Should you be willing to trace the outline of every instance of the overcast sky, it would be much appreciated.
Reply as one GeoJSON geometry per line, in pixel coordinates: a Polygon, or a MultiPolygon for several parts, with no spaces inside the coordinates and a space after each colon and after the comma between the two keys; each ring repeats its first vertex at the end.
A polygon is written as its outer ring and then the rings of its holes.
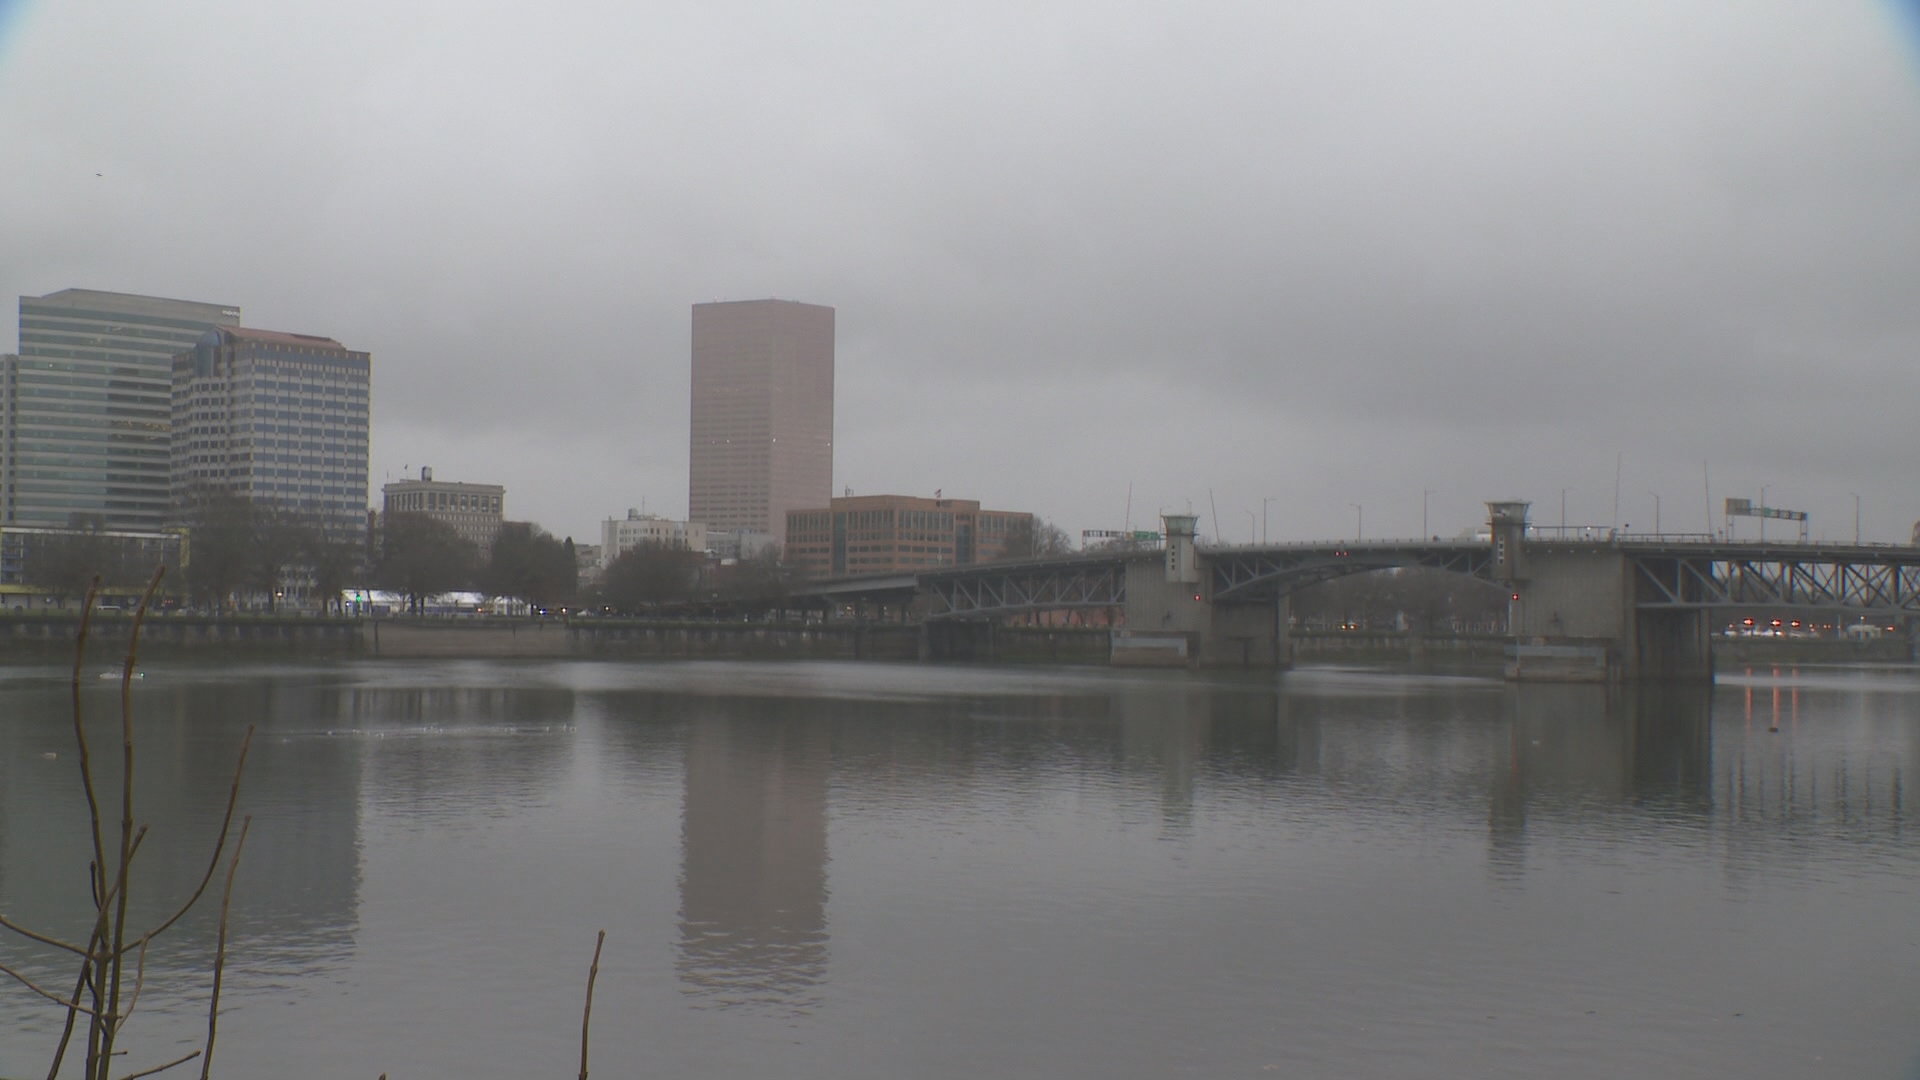
{"type": "MultiPolygon", "coordinates": [[[[1676,530],[1705,528],[1704,461],[1715,501],[1738,494],[1812,512],[1814,533],[1850,538],[1857,492],[1869,539],[1904,540],[1920,509],[1920,91],[1914,36],[1893,0],[1505,2],[790,4],[347,0],[292,5],[245,0],[0,0],[0,297],[80,286],[238,304],[250,326],[331,336],[374,355],[372,492],[407,465],[508,488],[508,513],[584,539],[629,505],[683,515],[687,498],[689,304],[777,295],[838,308],[836,492],[946,494],[1039,513],[1079,532],[1134,524],[1189,506],[1231,540],[1246,541],[1265,500],[1273,538],[1417,534],[1429,489],[1429,532],[1451,534],[1484,518],[1484,498],[1531,497],[1537,520],[1591,523],[1621,522],[1676,530]]],[[[9,299],[0,342],[16,341],[9,299]]]]}

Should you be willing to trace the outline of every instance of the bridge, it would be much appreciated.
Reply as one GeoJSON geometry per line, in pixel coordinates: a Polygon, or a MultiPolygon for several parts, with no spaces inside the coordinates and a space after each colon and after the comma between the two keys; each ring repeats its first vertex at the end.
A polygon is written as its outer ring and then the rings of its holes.
{"type": "Polygon", "coordinates": [[[1221,666],[1289,665],[1290,595],[1300,588],[1356,573],[1414,566],[1459,573],[1509,590],[1510,675],[1519,679],[1686,680],[1712,677],[1711,639],[1717,616],[1752,611],[1874,619],[1920,632],[1920,546],[1733,541],[1707,536],[1665,536],[1533,528],[1524,502],[1489,503],[1489,532],[1475,539],[1200,546],[1189,515],[1166,517],[1166,549],[1096,551],[1063,557],[811,582],[793,593],[795,603],[866,606],[923,624],[928,650],[1009,616],[1035,612],[1102,611],[1119,614],[1114,660],[1221,666]]]}

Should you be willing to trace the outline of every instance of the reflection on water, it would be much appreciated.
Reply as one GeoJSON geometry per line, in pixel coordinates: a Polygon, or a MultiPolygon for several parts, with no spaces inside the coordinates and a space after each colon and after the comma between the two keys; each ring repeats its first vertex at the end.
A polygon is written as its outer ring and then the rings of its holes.
{"type": "MultiPolygon", "coordinates": [[[[1906,781],[1920,765],[1920,681],[1912,673],[1737,671],[1712,689],[1537,686],[1335,669],[1302,669],[1280,679],[829,664],[369,664],[158,672],[138,691],[139,815],[152,825],[135,906],[156,914],[197,884],[244,726],[259,725],[241,801],[254,818],[233,915],[231,1075],[331,1076],[359,1069],[518,1077],[564,1055],[577,973],[552,955],[608,925],[609,958],[596,1003],[595,1052],[687,1075],[1152,1075],[1278,1071],[1309,1076],[1893,1075],[1920,1051],[1897,1021],[1920,1006],[1910,946],[1920,888],[1920,847],[1906,828],[1906,781]]],[[[0,911],[67,934],[84,922],[87,839],[58,675],[0,681],[0,911]]],[[[204,910],[149,961],[155,975],[150,1032],[192,1039],[214,912],[204,910]]],[[[52,1018],[11,985],[0,1003],[20,1024],[0,1030],[0,1076],[45,1059],[52,1018]]],[[[57,961],[5,939],[0,959],[53,982],[73,978],[57,961]]],[[[115,741],[112,692],[89,696],[97,745],[115,741]]]]}
{"type": "MultiPolygon", "coordinates": [[[[247,685],[176,685],[137,694],[134,807],[138,824],[151,826],[138,854],[129,911],[136,926],[156,924],[193,893],[207,870],[246,724],[260,723],[242,784],[243,810],[253,816],[229,931],[235,954],[319,970],[344,959],[351,946],[359,889],[360,759],[350,748],[324,741],[283,739],[278,733],[338,719],[323,699],[272,682],[247,685]]],[[[6,747],[0,754],[0,901],[9,915],[73,938],[84,938],[88,920],[89,825],[72,742],[67,693],[43,687],[8,697],[6,747]]],[[[85,703],[108,848],[116,842],[120,781],[118,703],[113,690],[89,688],[85,703]]],[[[216,928],[211,905],[205,905],[162,939],[149,959],[149,968],[163,973],[194,964],[211,949],[216,928]]]]}
{"type": "Polygon", "coordinates": [[[828,733],[819,718],[782,719],[707,715],[694,720],[686,737],[679,959],[676,970],[690,995],[709,1005],[772,1004],[800,1010],[817,1003],[812,990],[826,973],[827,813],[830,748],[828,733]]]}

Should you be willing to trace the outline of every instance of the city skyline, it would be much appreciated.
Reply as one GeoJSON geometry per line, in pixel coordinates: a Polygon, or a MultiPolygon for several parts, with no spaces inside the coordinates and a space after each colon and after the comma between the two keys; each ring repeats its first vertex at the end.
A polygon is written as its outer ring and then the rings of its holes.
{"type": "Polygon", "coordinates": [[[1565,14],[1484,2],[1390,21],[1341,4],[1163,13],[1142,5],[1061,11],[1012,35],[994,12],[922,12],[884,27],[830,4],[812,20],[781,16],[745,42],[714,12],[654,27],[639,13],[584,4],[517,34],[484,26],[441,37],[428,10],[402,0],[370,42],[350,6],[314,14],[297,47],[272,51],[242,7],[211,1],[170,15],[37,4],[17,11],[0,57],[0,130],[17,150],[0,190],[10,241],[0,289],[38,296],[70,285],[238,301],[259,325],[322,330],[383,357],[375,389],[374,481],[423,460],[526,493],[515,512],[579,539],[612,510],[639,502],[684,517],[690,301],[770,295],[808,297],[838,308],[835,493],[964,491],[990,505],[1028,507],[1069,529],[1118,528],[1191,505],[1207,531],[1243,539],[1254,523],[1275,538],[1341,535],[1362,505],[1368,534],[1458,531],[1480,519],[1484,498],[1529,497],[1578,523],[1650,522],[1701,528],[1726,494],[1812,511],[1814,535],[1851,536],[1856,492],[1867,539],[1906,540],[1920,505],[1908,475],[1920,441],[1905,417],[1920,326],[1904,284],[1920,276],[1920,87],[1911,38],[1890,5],[1784,8],[1628,4],[1565,14]],[[210,33],[276,63],[246,70],[253,93],[232,95],[231,77],[170,60],[210,33]]]}

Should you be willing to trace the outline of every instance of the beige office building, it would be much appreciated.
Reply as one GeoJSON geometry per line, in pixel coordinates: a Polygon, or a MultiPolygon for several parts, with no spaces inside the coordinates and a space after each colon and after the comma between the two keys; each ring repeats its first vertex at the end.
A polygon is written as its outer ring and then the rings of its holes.
{"type": "Polygon", "coordinates": [[[495,537],[504,523],[504,487],[498,485],[435,481],[431,467],[422,467],[420,479],[407,479],[386,483],[383,488],[383,518],[397,514],[418,513],[449,525],[464,539],[474,544],[483,560],[489,557],[495,537]]]}
{"type": "Polygon", "coordinates": [[[689,518],[722,533],[741,528],[766,533],[783,545],[789,510],[826,505],[832,494],[834,308],[782,300],[768,299],[693,305],[689,518]]]}

